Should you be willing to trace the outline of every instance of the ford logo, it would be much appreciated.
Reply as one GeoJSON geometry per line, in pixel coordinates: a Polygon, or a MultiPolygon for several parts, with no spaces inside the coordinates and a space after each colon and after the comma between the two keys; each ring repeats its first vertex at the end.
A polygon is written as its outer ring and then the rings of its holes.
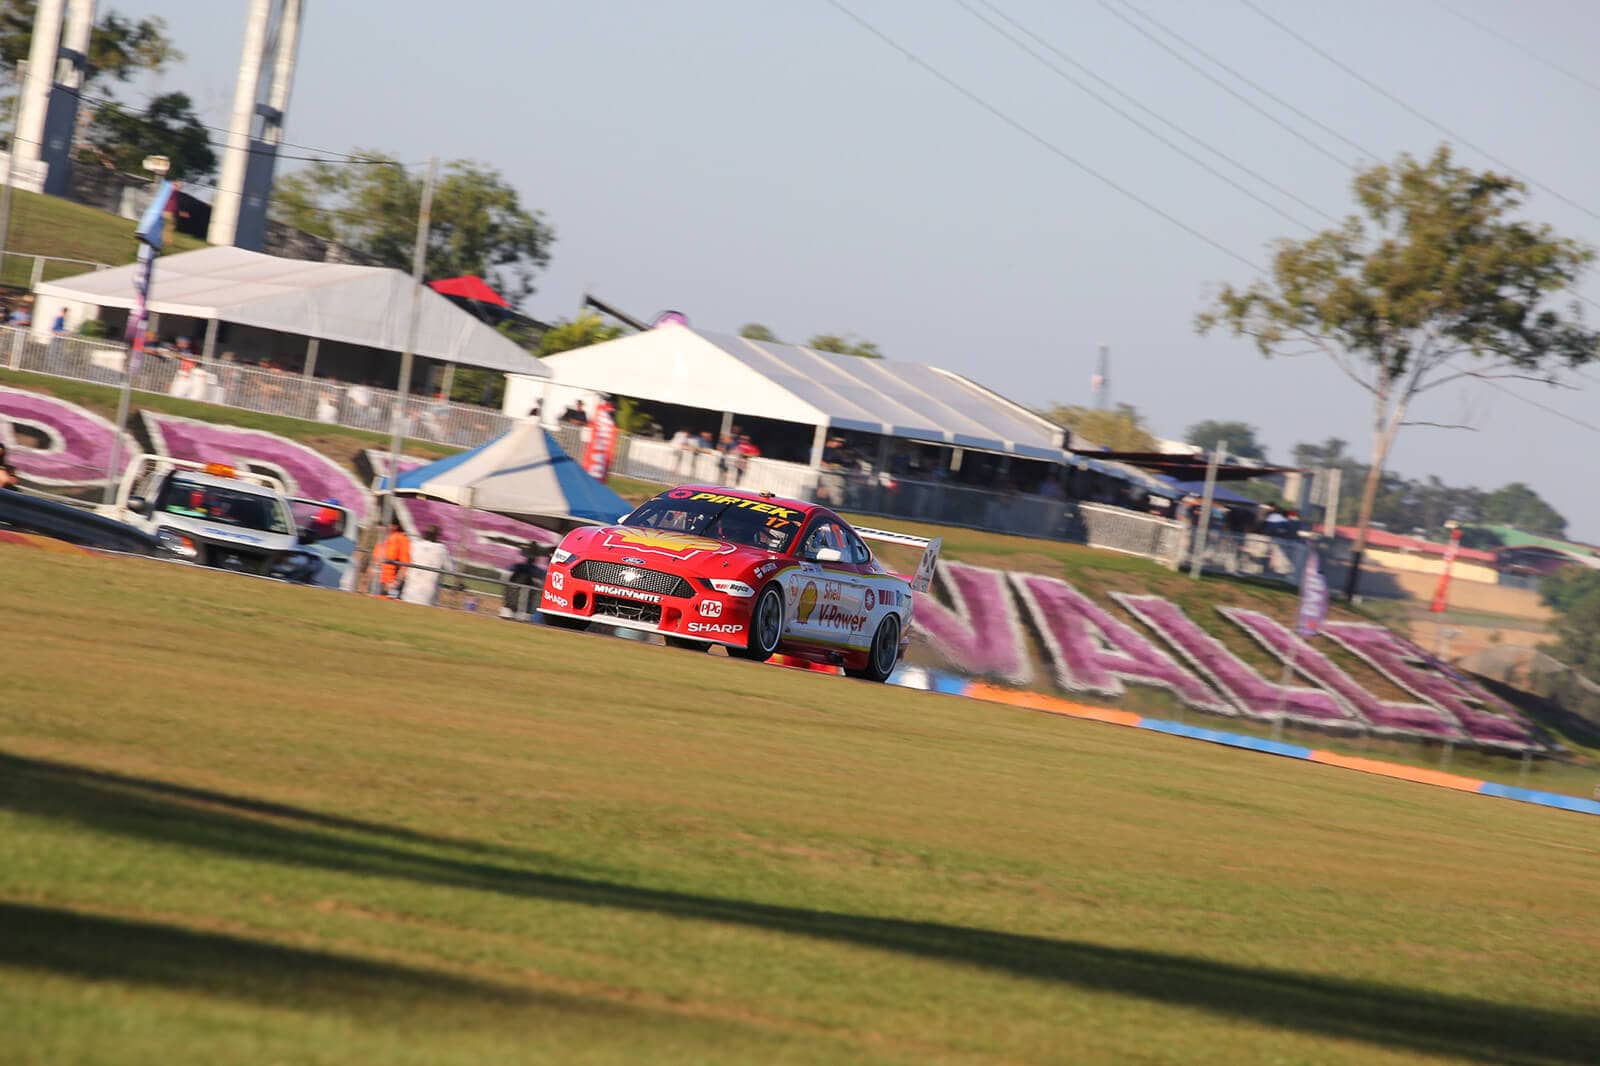
{"type": "Polygon", "coordinates": [[[622,560],[623,563],[631,564],[641,566],[646,565],[645,560],[633,557],[623,557],[622,560]]]}

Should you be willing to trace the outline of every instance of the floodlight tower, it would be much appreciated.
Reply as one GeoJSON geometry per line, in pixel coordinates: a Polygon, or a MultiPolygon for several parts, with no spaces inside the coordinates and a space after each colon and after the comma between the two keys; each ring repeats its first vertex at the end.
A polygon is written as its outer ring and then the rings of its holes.
{"type": "Polygon", "coordinates": [[[17,125],[11,148],[13,161],[11,182],[56,196],[66,195],[69,187],[71,150],[78,114],[80,96],[86,79],[90,37],[95,15],[95,0],[38,0],[34,22],[27,70],[18,101],[17,125]]]}
{"type": "Polygon", "coordinates": [[[296,64],[304,0],[250,0],[236,90],[208,232],[209,243],[259,250],[262,246],[277,157],[296,64]]]}

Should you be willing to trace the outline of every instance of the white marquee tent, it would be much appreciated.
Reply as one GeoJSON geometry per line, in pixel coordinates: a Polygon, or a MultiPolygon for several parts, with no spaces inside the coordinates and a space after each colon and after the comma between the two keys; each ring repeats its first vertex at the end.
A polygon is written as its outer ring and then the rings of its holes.
{"type": "MultiPolygon", "coordinates": [[[[918,364],[844,356],[796,346],[699,331],[680,325],[668,325],[597,345],[546,357],[550,385],[581,391],[608,392],[648,401],[815,426],[818,454],[828,431],[844,430],[1055,462],[1065,461],[1065,430],[1023,407],[953,372],[918,364]]],[[[528,406],[526,391],[508,387],[507,408],[528,406]]]]}
{"type": "MultiPolygon", "coordinates": [[[[155,314],[187,317],[207,321],[208,346],[215,336],[215,323],[223,322],[398,353],[405,346],[414,282],[405,272],[388,268],[285,259],[233,247],[212,247],[157,259],[148,309],[155,314]]],[[[547,374],[539,359],[427,287],[422,290],[415,354],[459,365],[541,377],[547,374]]],[[[44,308],[71,302],[83,308],[133,308],[135,266],[131,265],[39,284],[36,307],[44,308]]],[[[36,328],[48,329],[49,314],[38,314],[36,328]]]]}

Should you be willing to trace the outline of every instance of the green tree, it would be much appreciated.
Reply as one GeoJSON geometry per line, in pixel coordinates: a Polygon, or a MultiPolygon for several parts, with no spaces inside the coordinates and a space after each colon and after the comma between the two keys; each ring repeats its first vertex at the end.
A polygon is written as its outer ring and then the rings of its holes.
{"type": "Polygon", "coordinates": [[[575,319],[559,322],[546,331],[540,339],[536,352],[539,356],[547,356],[562,352],[586,347],[616,338],[622,334],[621,327],[607,323],[594,313],[582,313],[575,319]]]}
{"type": "MultiPolygon", "coordinates": [[[[160,71],[184,58],[167,37],[165,21],[158,17],[147,17],[136,21],[108,11],[95,25],[91,33],[86,87],[106,77],[123,83],[140,73],[160,71]]],[[[0,9],[0,69],[14,73],[17,64],[28,58],[38,0],[8,0],[0,9]]]]}
{"type": "Polygon", "coordinates": [[[1372,405],[1372,453],[1358,511],[1354,562],[1346,592],[1352,593],[1388,454],[1418,395],[1463,378],[1521,377],[1549,381],[1556,366],[1576,367],[1596,358],[1600,335],[1548,306],[1551,298],[1570,290],[1595,256],[1589,247],[1513,217],[1523,207],[1525,187],[1511,178],[1455,166],[1445,146],[1424,162],[1403,154],[1395,164],[1375,166],[1354,178],[1354,192],[1360,212],[1306,240],[1278,242],[1269,276],[1243,289],[1225,285],[1212,307],[1196,317],[1199,333],[1221,328],[1252,339],[1263,356],[1320,353],[1368,394],[1372,405]]]}
{"type": "Polygon", "coordinates": [[[1266,450],[1257,439],[1255,427],[1240,421],[1203,420],[1190,426],[1183,439],[1188,443],[1210,450],[1220,441],[1226,441],[1229,455],[1261,461],[1266,460],[1266,450]]]}
{"type": "MultiPolygon", "coordinates": [[[[107,78],[124,83],[139,74],[160,72],[185,58],[166,36],[166,22],[157,16],[133,20],[111,11],[100,18],[91,32],[89,63],[84,85],[86,91],[102,86],[107,78]]],[[[28,58],[37,6],[36,0],[8,0],[0,5],[0,69],[15,82],[17,65],[28,58]]],[[[15,97],[8,97],[0,108],[7,130],[16,105],[15,97]]]]}
{"type": "Polygon", "coordinates": [[[872,359],[880,359],[884,357],[876,344],[870,341],[855,338],[851,335],[827,334],[818,334],[806,341],[806,346],[814,350],[872,359]]]}
{"type": "Polygon", "coordinates": [[[768,327],[762,323],[752,322],[740,327],[739,336],[756,341],[767,342],[779,342],[777,335],[768,327]]]}
{"type": "Polygon", "coordinates": [[[1542,579],[1540,590],[1541,600],[1557,614],[1550,628],[1557,638],[1555,645],[1549,649],[1554,656],[1590,678],[1600,677],[1600,572],[1581,565],[1572,565],[1542,579]]]}
{"type": "Polygon", "coordinates": [[[1481,516],[1483,521],[1493,524],[1512,526],[1530,533],[1560,538],[1566,535],[1567,520],[1531,488],[1522,482],[1513,482],[1487,494],[1482,501],[1481,516]]]}
{"type": "Polygon", "coordinates": [[[1143,416],[1130,404],[1119,404],[1113,409],[1106,410],[1079,406],[1056,405],[1043,412],[1044,417],[1072,431],[1074,446],[1085,443],[1102,446],[1117,451],[1151,451],[1157,447],[1156,440],[1146,427],[1143,416]]]}
{"type": "MultiPolygon", "coordinates": [[[[425,272],[435,278],[470,274],[482,276],[515,306],[535,291],[534,277],[548,262],[555,234],[540,212],[528,210],[498,170],[466,159],[445,163],[435,190],[425,272]]],[[[356,148],[351,157],[358,162],[317,162],[276,182],[272,211],[276,218],[299,229],[340,242],[397,269],[410,269],[423,183],[422,175],[406,170],[393,155],[356,148]]]]}
{"type": "Polygon", "coordinates": [[[91,151],[114,168],[137,174],[144,157],[163,154],[171,160],[170,176],[175,180],[207,178],[216,172],[217,162],[208,133],[185,93],[169,93],[154,97],[144,111],[126,109],[115,103],[104,104],[96,109],[88,127],[86,141],[91,151]]]}

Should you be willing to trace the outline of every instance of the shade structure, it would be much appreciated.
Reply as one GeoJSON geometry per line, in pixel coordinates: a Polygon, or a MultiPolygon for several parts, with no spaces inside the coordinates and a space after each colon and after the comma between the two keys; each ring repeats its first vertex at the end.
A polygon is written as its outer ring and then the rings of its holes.
{"type": "Polygon", "coordinates": [[[458,277],[437,280],[429,283],[430,288],[441,294],[488,304],[509,309],[509,303],[480,277],[473,275],[465,275],[458,277]]]}
{"type": "MultiPolygon", "coordinates": [[[[534,419],[520,420],[509,432],[481,446],[404,473],[397,480],[396,495],[420,496],[547,525],[609,524],[633,509],[625,499],[586,473],[534,419]]],[[[379,491],[387,491],[387,479],[380,479],[379,491]]]]}
{"type": "MultiPolygon", "coordinates": [[[[156,265],[148,309],[158,314],[207,319],[396,352],[406,347],[414,282],[408,274],[395,269],[286,259],[231,247],[214,247],[160,258],[156,265]]],[[[548,374],[539,359],[433,290],[421,288],[415,354],[472,367],[544,377],[548,374]]],[[[62,300],[113,308],[133,307],[135,266],[127,266],[41,283],[35,291],[41,303],[62,300]]]]}
{"type": "Polygon", "coordinates": [[[847,356],[791,345],[694,330],[681,324],[665,326],[544,359],[554,384],[643,400],[956,447],[977,449],[1055,462],[1064,460],[1064,430],[1026,408],[956,373],[925,365],[847,356]]]}

